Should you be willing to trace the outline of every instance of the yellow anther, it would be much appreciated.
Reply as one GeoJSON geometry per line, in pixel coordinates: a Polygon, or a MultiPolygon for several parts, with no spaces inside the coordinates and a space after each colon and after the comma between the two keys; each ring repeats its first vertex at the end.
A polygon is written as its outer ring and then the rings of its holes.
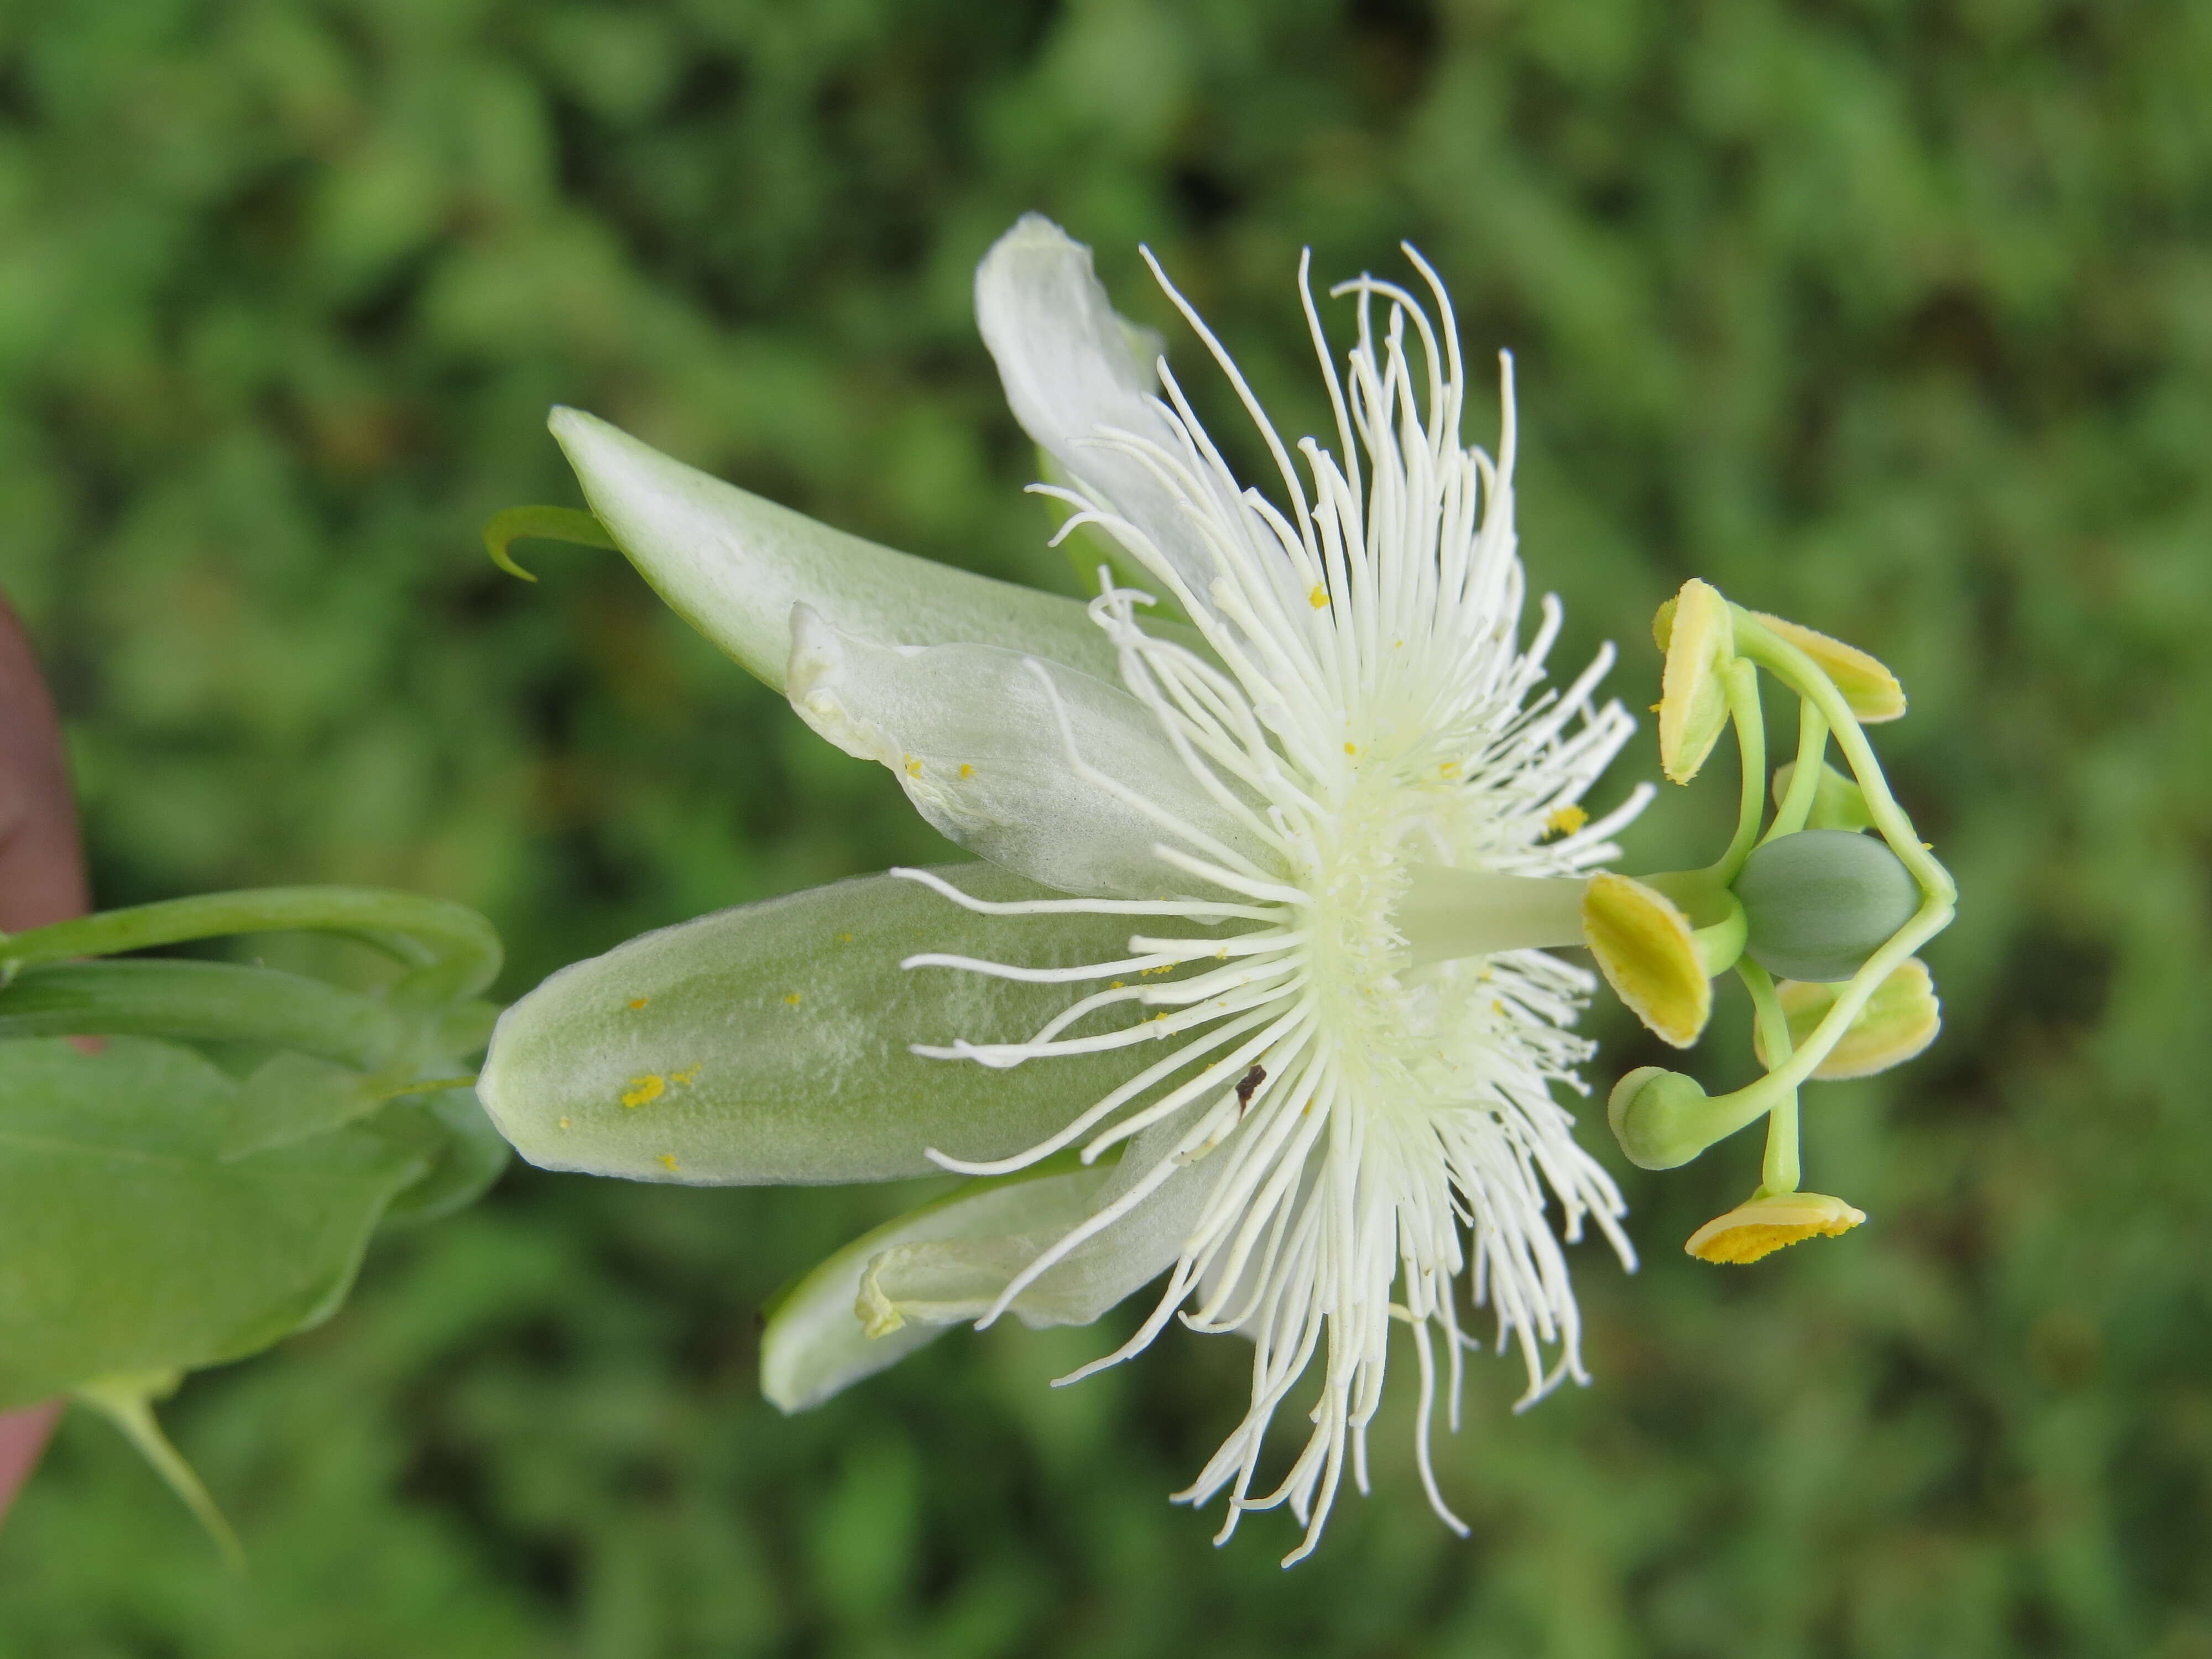
{"type": "MultiPolygon", "coordinates": [[[[1905,961],[1882,981],[1813,1075],[1818,1079],[1832,1080],[1871,1076],[1911,1060],[1929,1047],[1941,1030],[1941,1007],[1928,968],[1916,957],[1905,961]]],[[[1777,988],[1795,1046],[1802,1046],[1834,1003],[1844,985],[1784,981],[1777,988]]],[[[1764,1042],[1754,1027],[1754,1049],[1761,1065],[1769,1065],[1764,1042]]]]}
{"type": "Polygon", "coordinates": [[[1570,803],[1557,808],[1546,817],[1545,827],[1547,833],[1559,836],[1571,836],[1581,830],[1589,822],[1589,813],[1580,805],[1570,803]]]}
{"type": "Polygon", "coordinates": [[[1880,723],[1900,718],[1907,710],[1907,700],[1900,683],[1884,665],[1867,653],[1810,629],[1769,614],[1753,611],[1749,614],[1762,625],[1807,654],[1833,682],[1854,715],[1863,723],[1880,723]]]}
{"type": "Polygon", "coordinates": [[[1711,1012],[1711,984],[1699,956],[1688,918],[1668,897],[1640,882],[1607,872],[1593,876],[1583,900],[1584,938],[1613,989],[1646,1026],[1674,1047],[1688,1048],[1698,1039],[1711,1012]]]}
{"type": "Polygon", "coordinates": [[[1796,1192],[1755,1197],[1699,1228],[1684,1245],[1686,1254],[1716,1264],[1749,1264],[1781,1248],[1814,1237],[1835,1237],[1866,1221],[1864,1213],[1838,1199],[1820,1194],[1796,1192]]]}
{"type": "Polygon", "coordinates": [[[1328,607],[1329,601],[1328,593],[1324,586],[1316,583],[1308,596],[1310,604],[1315,610],[1321,610],[1328,607]]]}
{"type": "Polygon", "coordinates": [[[1659,611],[1654,621],[1654,635],[1666,653],[1659,715],[1659,738],[1663,773],[1676,784],[1686,784],[1694,777],[1728,722],[1729,710],[1723,673],[1734,657],[1733,625],[1729,602],[1711,586],[1692,577],[1659,611]]]}
{"type": "Polygon", "coordinates": [[[678,1171],[679,1167],[678,1163],[673,1154],[664,1153],[659,1156],[659,1162],[672,1173],[678,1171]]]}
{"type": "Polygon", "coordinates": [[[641,1107],[660,1097],[666,1090],[666,1079],[659,1074],[644,1074],[633,1079],[629,1087],[619,1097],[623,1107],[632,1109],[641,1107]]]}

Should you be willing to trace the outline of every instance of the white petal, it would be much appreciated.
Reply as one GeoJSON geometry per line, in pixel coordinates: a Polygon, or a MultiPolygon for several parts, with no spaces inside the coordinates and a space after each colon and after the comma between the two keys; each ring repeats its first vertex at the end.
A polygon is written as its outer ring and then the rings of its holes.
{"type": "Polygon", "coordinates": [[[788,619],[793,604],[804,601],[846,628],[908,645],[970,641],[1021,649],[1095,673],[1114,672],[1113,652],[1076,601],[955,569],[846,534],[682,464],[588,413],[556,406],[547,423],[575,470],[592,510],[640,571],[676,611],[760,679],[781,690],[790,652],[788,619]]]}
{"type": "Polygon", "coordinates": [[[946,1199],[885,1224],[838,1251],[796,1284],[771,1310],[762,1340],[761,1376],[763,1395],[787,1413],[810,1408],[862,1378],[882,1370],[944,1333],[945,1323],[911,1320],[871,1336],[854,1310],[864,1273],[884,1253],[950,1239],[1016,1234],[1041,1228],[1051,1237],[1083,1218],[1092,1196],[1114,1171],[1097,1168],[969,1183],[946,1199]]]}
{"type": "Polygon", "coordinates": [[[1187,580],[1202,593],[1215,574],[1214,562],[1184,513],[1143,464],[1125,453],[1083,442],[1106,428],[1119,428],[1181,454],[1183,443],[1152,398],[1158,337],[1120,319],[1094,272],[1091,252],[1041,215],[1028,214],[995,243],[977,268],[975,300],[980,331],[999,368],[1009,404],[1025,431],[1073,477],[1146,534],[1187,580]],[[1152,349],[1151,359],[1139,358],[1140,341],[1152,349]]]}
{"type": "Polygon", "coordinates": [[[883,645],[841,631],[803,605],[795,607],[787,688],[794,708],[815,730],[847,752],[887,766],[922,815],[944,834],[1002,867],[1068,892],[1146,898],[1188,889],[1192,879],[1169,867],[1152,850],[1162,843],[1218,859],[1223,851],[1266,869],[1269,856],[1251,827],[1206,793],[1168,742],[1152,713],[1127,690],[1074,670],[992,647],[964,644],[919,648],[883,645]]]}

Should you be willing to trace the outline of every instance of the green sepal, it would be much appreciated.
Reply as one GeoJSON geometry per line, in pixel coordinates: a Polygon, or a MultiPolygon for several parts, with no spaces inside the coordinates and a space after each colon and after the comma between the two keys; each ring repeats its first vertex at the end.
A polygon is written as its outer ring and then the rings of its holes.
{"type": "Polygon", "coordinates": [[[362,1125],[367,1131],[426,1161],[424,1171],[394,1196],[383,1212],[382,1224],[386,1228],[409,1227],[443,1218],[475,1202],[495,1182],[509,1164],[512,1152],[470,1088],[409,1096],[391,1102],[362,1125]]]}
{"type": "Polygon", "coordinates": [[[198,1368],[246,1356],[328,1316],[349,1289],[372,1228],[392,1198],[427,1170],[422,1155],[355,1126],[238,1158],[224,1159],[222,1147],[241,1095],[238,1082],[189,1049],[143,1038],[114,1037],[89,1054],[64,1039],[0,1042],[0,1410],[33,1402],[104,1376],[198,1368]]]}
{"type": "MultiPolygon", "coordinates": [[[[690,1184],[831,1183],[934,1174],[926,1147],[970,1160],[1007,1157],[1035,1144],[1159,1054],[1149,1042],[1101,1054],[1036,1059],[1007,1069],[913,1054],[911,1045],[1024,1040],[1089,987],[1017,982],[944,966],[902,969],[902,958],[928,951],[1036,967],[1069,966],[1120,959],[1142,919],[1076,914],[980,916],[915,881],[874,875],[738,908],[653,933],[557,973],[507,1011],[496,1027],[477,1091],[493,1120],[523,1158],[547,1168],[690,1184]]],[[[996,901],[1063,896],[980,862],[940,872],[975,897],[996,901]]],[[[1114,1030],[1133,1018],[1127,1004],[1079,1027],[1083,1033],[1114,1030]]]]}
{"type": "Polygon", "coordinates": [[[1012,1176],[969,1182],[946,1196],[878,1227],[837,1251],[790,1286],[769,1309],[760,1350],[763,1395],[786,1413],[817,1407],[852,1383],[882,1370],[944,1334],[950,1323],[912,1318],[877,1322],[878,1334],[871,1335],[856,1305],[871,1266],[887,1252],[949,1240],[1061,1232],[1082,1219],[1093,1196],[1115,1170],[1110,1164],[1085,1168],[1069,1152],[1012,1176]]]}

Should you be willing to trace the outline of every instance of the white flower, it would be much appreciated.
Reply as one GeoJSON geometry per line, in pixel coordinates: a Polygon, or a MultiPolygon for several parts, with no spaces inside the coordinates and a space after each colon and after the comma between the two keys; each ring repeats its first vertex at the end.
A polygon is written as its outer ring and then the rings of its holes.
{"type": "Polygon", "coordinates": [[[1593,979],[1540,947],[1580,943],[1583,884],[1649,789],[1593,823],[1579,804],[1633,726],[1618,704],[1593,702],[1609,650],[1562,692],[1539,691],[1561,615],[1550,598],[1528,643],[1511,514],[1515,422],[1509,362],[1498,458],[1462,442],[1464,377],[1448,296],[1409,248],[1435,307],[1371,276],[1350,283],[1357,337],[1339,375],[1309,289],[1305,309],[1337,419],[1334,449],[1303,440],[1295,463],[1214,336],[1160,276],[1249,411],[1279,475],[1276,500],[1238,484],[1169,373],[1111,308],[1084,248],[1032,215],[994,246],[977,273],[978,317],[1018,418],[1056,463],[1071,532],[1110,536],[1152,592],[1103,579],[1084,629],[1073,606],[941,572],[828,532],[681,468],[584,416],[555,417],[599,516],[666,595],[842,749],[885,763],[930,823],[1018,878],[899,871],[923,913],[882,882],[835,900],[893,939],[940,929],[882,990],[883,1030],[952,1021],[882,1053],[830,946],[812,941],[815,911],[763,906],[652,937],[550,981],[503,1022],[483,1093],[512,1139],[538,1162],[661,1179],[850,1179],[904,1172],[891,1129],[871,1115],[818,1164],[786,1157],[791,1088],[760,1081],[762,1045],[788,1042],[847,1107],[878,1091],[939,1167],[1004,1180],[871,1235],[816,1272],[778,1311],[763,1364],[774,1398],[809,1405],[959,1317],[1084,1322],[1167,1268],[1166,1286],[1135,1336],[1078,1376],[1142,1350],[1172,1317],[1254,1344],[1250,1408],[1181,1499],[1228,1498],[1224,1539],[1244,1510],[1288,1502],[1313,1548],[1346,1472],[1365,1487],[1365,1430],[1380,1401],[1393,1322],[1408,1325],[1419,1386],[1416,1455],[1431,1504],[1456,1529],[1431,1468],[1429,1435],[1440,1374],[1453,1413],[1474,1308],[1525,1359],[1528,1401],[1583,1369],[1565,1245],[1593,1220],[1629,1267],[1620,1194],[1553,1097],[1590,1053],[1571,1027],[1593,979]],[[782,997],[793,1018],[839,1014],[801,1039],[765,1000],[637,1038],[656,999],[804,971],[829,976],[782,997]],[[1279,1407],[1310,1376],[1312,1432],[1285,1474],[1261,1480],[1262,1439],[1279,1407]],[[656,1119],[642,1109],[696,1086],[699,1103],[656,1119]],[[1152,619],[1169,599],[1188,623],[1152,619]]]}

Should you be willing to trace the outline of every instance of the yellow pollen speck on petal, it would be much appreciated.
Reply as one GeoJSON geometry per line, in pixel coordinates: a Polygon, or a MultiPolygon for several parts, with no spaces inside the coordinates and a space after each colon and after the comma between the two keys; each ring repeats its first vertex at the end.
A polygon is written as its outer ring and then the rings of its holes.
{"type": "Polygon", "coordinates": [[[850,931],[836,934],[836,941],[840,943],[848,943],[853,942],[854,936],[850,931]]]}
{"type": "Polygon", "coordinates": [[[1216,950],[1215,956],[1217,960],[1226,960],[1229,954],[1228,947],[1225,944],[1216,950]]]}
{"type": "Polygon", "coordinates": [[[975,769],[971,763],[963,763],[958,769],[958,776],[964,780],[974,776],[975,769]]]}
{"type": "Polygon", "coordinates": [[[1326,609],[1329,602],[1326,587],[1316,583],[1308,596],[1310,604],[1316,610],[1326,609]]]}
{"type": "Polygon", "coordinates": [[[1648,706],[1648,711],[1656,714],[1659,713],[1663,707],[1663,702],[1656,702],[1648,706]]]}
{"type": "Polygon", "coordinates": [[[1860,1224],[1866,1219],[1864,1213],[1840,1200],[1825,1194],[1799,1192],[1755,1197],[1698,1229],[1685,1244],[1686,1253],[1715,1264],[1747,1265],[1788,1245],[1816,1237],[1835,1237],[1860,1224]]]}
{"type": "Polygon", "coordinates": [[[921,759],[909,754],[903,757],[904,769],[908,776],[916,779],[921,779],[923,770],[923,763],[921,759]]]}
{"type": "Polygon", "coordinates": [[[1583,829],[1589,821],[1588,811],[1577,804],[1567,804],[1556,809],[1547,816],[1545,821],[1545,829],[1549,834],[1570,836],[1583,829]]]}
{"type": "Polygon", "coordinates": [[[787,1006],[793,1007],[799,1006],[802,999],[800,994],[794,992],[786,994],[783,1000],[787,1006]]]}
{"type": "Polygon", "coordinates": [[[1457,776],[1462,769],[1459,762],[1445,762],[1439,767],[1440,775],[1448,779],[1457,776]]]}
{"type": "Polygon", "coordinates": [[[557,1126],[561,1130],[568,1130],[571,1126],[571,1119],[566,1115],[558,1118],[557,1126]]]}
{"type": "Polygon", "coordinates": [[[1346,755],[1356,757],[1358,753],[1357,746],[1352,743],[1348,742],[1344,744],[1344,750],[1346,755]]]}
{"type": "Polygon", "coordinates": [[[620,1097],[620,1103],[624,1108],[632,1109],[641,1107],[660,1097],[666,1090],[666,1079],[659,1074],[644,1074],[633,1079],[629,1087],[620,1097]]]}
{"type": "Polygon", "coordinates": [[[629,1008],[633,1011],[641,1010],[647,1006],[650,999],[647,997],[639,997],[630,1000],[628,1005],[629,1008]]]}
{"type": "Polygon", "coordinates": [[[702,1068],[702,1064],[696,1064],[684,1072],[670,1073],[669,1081],[675,1085],[689,1085],[698,1076],[702,1068]]]}
{"type": "Polygon", "coordinates": [[[666,1169],[672,1173],[678,1171],[679,1168],[678,1163],[673,1154],[665,1153],[659,1156],[658,1161],[666,1169]]]}
{"type": "Polygon", "coordinates": [[[1125,988],[1125,981],[1117,979],[1110,981],[1109,988],[1114,989],[1125,988]]]}

